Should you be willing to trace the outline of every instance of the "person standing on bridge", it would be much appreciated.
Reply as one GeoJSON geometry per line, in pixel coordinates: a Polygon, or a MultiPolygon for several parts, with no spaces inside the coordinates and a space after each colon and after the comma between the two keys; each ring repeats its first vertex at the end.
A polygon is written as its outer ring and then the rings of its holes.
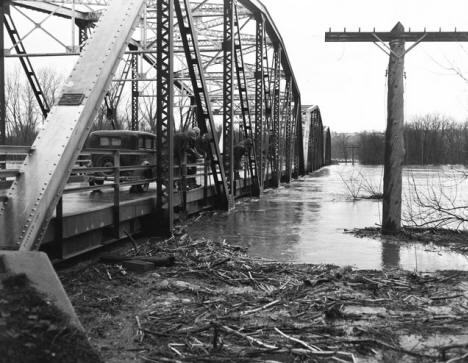
{"type": "Polygon", "coordinates": [[[240,179],[240,174],[239,172],[242,168],[242,160],[243,156],[249,153],[251,148],[253,144],[251,139],[250,138],[246,138],[246,139],[240,142],[234,146],[234,163],[235,179],[240,179]]]}
{"type": "MultiPolygon", "coordinates": [[[[185,131],[175,133],[174,138],[174,162],[178,167],[178,171],[177,173],[181,178],[188,174],[193,174],[193,168],[187,169],[187,162],[191,163],[196,161],[198,159],[203,157],[196,149],[197,140],[199,139],[200,135],[200,130],[197,128],[190,128],[185,131]]],[[[194,178],[192,178],[193,183],[196,185],[196,182],[194,178]]],[[[195,174],[196,172],[196,166],[195,168],[195,174]]]]}

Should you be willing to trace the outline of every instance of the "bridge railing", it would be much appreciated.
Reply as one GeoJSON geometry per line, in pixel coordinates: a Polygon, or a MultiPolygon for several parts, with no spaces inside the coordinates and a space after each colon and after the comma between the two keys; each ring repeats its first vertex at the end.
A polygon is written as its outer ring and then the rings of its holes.
{"type": "MultiPolygon", "coordinates": [[[[152,176],[155,172],[156,164],[145,163],[144,165],[122,165],[121,160],[117,164],[115,159],[117,150],[93,149],[86,149],[81,153],[72,170],[71,176],[69,183],[86,181],[86,178],[98,181],[97,185],[74,187],[65,189],[65,194],[90,190],[89,191],[105,188],[112,188],[113,184],[105,183],[101,183],[105,181],[113,181],[115,177],[114,173],[116,169],[118,170],[120,186],[130,186],[148,183],[155,182],[156,178],[152,176]],[[113,165],[119,165],[106,167],[98,166],[92,166],[92,154],[105,155],[113,157],[113,165]],[[141,177],[145,175],[150,177],[141,177]]],[[[0,178],[10,181],[9,183],[0,184],[0,189],[7,189],[11,183],[11,180],[17,177],[20,172],[20,166],[26,156],[34,150],[27,146],[20,146],[0,145],[0,164],[0,178]]],[[[193,177],[202,178],[207,177],[208,185],[210,183],[212,172],[205,167],[210,165],[208,161],[204,160],[193,163],[187,163],[181,166],[174,164],[175,181],[179,181],[187,176],[187,168],[197,168],[196,174],[188,174],[193,177]]],[[[148,160],[155,157],[153,151],[141,151],[118,149],[120,156],[148,156],[148,160]]]]}

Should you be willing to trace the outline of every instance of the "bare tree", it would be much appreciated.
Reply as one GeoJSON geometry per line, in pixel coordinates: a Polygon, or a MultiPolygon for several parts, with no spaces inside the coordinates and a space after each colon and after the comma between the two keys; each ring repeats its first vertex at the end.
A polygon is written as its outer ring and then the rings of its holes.
{"type": "Polygon", "coordinates": [[[403,220],[405,224],[418,227],[447,228],[459,230],[468,228],[468,202],[461,192],[462,184],[466,187],[467,175],[465,171],[455,171],[449,174],[447,172],[439,174],[437,178],[431,179],[426,179],[424,184],[417,181],[414,174],[410,174],[407,180],[408,184],[404,199],[405,205],[403,216],[403,220]]]}
{"type": "Polygon", "coordinates": [[[383,173],[377,180],[368,175],[361,169],[353,167],[351,174],[346,175],[343,171],[338,173],[338,174],[344,185],[347,193],[351,198],[352,200],[367,199],[374,199],[379,200],[383,198],[383,173]]]}
{"type": "Polygon", "coordinates": [[[9,143],[21,145],[31,145],[36,136],[37,132],[38,122],[42,121],[42,116],[36,104],[33,92],[27,84],[22,79],[19,70],[17,69],[13,72],[7,74],[6,81],[6,117],[7,139],[9,143]]]}
{"type": "Polygon", "coordinates": [[[49,106],[52,107],[56,102],[58,97],[64,81],[64,77],[53,69],[53,68],[47,67],[38,69],[38,80],[42,88],[45,97],[49,106]]]}
{"type": "MultiPolygon", "coordinates": [[[[38,105],[34,94],[20,68],[17,68],[7,74],[5,87],[6,89],[6,117],[7,139],[10,144],[25,145],[31,145],[37,134],[38,128],[44,120],[42,113],[38,105]]],[[[54,70],[50,68],[43,68],[38,71],[38,79],[49,106],[53,105],[56,101],[64,79],[54,70]]]]}

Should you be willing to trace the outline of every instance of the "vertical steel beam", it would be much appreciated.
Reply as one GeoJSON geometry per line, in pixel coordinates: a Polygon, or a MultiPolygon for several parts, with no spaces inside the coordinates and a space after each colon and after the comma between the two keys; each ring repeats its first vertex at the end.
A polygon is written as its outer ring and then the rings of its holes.
{"type": "Polygon", "coordinates": [[[274,52],[274,58],[273,65],[274,63],[273,88],[273,105],[272,140],[273,147],[272,164],[272,187],[278,187],[280,183],[281,172],[279,168],[280,168],[279,144],[280,142],[279,138],[280,132],[280,95],[281,73],[281,50],[279,45],[276,45],[274,52]]]}
{"type": "Polygon", "coordinates": [[[234,48],[234,4],[233,0],[224,0],[223,20],[224,20],[223,55],[223,133],[223,161],[226,174],[228,189],[228,193],[229,209],[233,207],[235,191],[234,160],[234,134],[233,130],[234,120],[234,48]]]}
{"type": "Polygon", "coordinates": [[[331,163],[331,135],[330,128],[328,127],[326,132],[325,141],[325,156],[324,165],[330,165],[331,163]]]}
{"type": "Polygon", "coordinates": [[[291,98],[292,97],[291,90],[291,77],[289,76],[286,80],[286,98],[285,121],[285,151],[284,149],[285,155],[285,182],[289,183],[291,179],[292,169],[291,151],[292,137],[292,121],[291,98]]]}
{"type": "Polygon", "coordinates": [[[305,175],[304,154],[308,150],[304,150],[303,129],[302,115],[301,104],[301,100],[300,96],[296,95],[296,101],[297,105],[296,114],[296,135],[295,158],[297,165],[296,167],[298,175],[305,175]]]}
{"type": "Polygon", "coordinates": [[[320,141],[319,137],[320,132],[318,116],[317,112],[316,115],[314,127],[314,142],[315,140],[314,147],[314,171],[318,169],[319,167],[319,146],[320,141]]]}
{"type": "Polygon", "coordinates": [[[80,51],[83,49],[84,45],[88,38],[88,34],[87,30],[88,30],[86,26],[83,26],[79,25],[79,43],[80,51]]]}
{"type": "MultiPolygon", "coordinates": [[[[297,171],[298,163],[298,159],[296,151],[297,137],[297,110],[298,106],[296,98],[294,101],[294,106],[292,110],[291,131],[290,156],[291,164],[291,178],[296,179],[298,175],[297,171]]],[[[291,91],[291,99],[294,99],[293,91],[291,91]]]]}
{"type": "Polygon", "coordinates": [[[324,165],[324,130],[323,123],[320,112],[319,114],[320,126],[320,149],[319,147],[320,157],[319,168],[323,167],[324,165]]]}
{"type": "Polygon", "coordinates": [[[280,181],[286,181],[286,174],[285,176],[287,160],[286,159],[287,150],[286,146],[286,142],[288,123],[288,107],[290,107],[290,103],[289,96],[290,92],[291,84],[288,80],[289,76],[286,76],[285,81],[285,86],[283,95],[280,94],[281,113],[280,117],[279,132],[279,159],[280,181]]]}
{"type": "Polygon", "coordinates": [[[309,164],[310,164],[307,169],[308,172],[312,172],[316,170],[316,110],[314,110],[311,115],[311,120],[309,138],[309,155],[308,160],[310,160],[309,164]]]}
{"type": "Polygon", "coordinates": [[[264,136],[263,147],[265,152],[263,156],[264,163],[263,182],[268,182],[268,186],[271,186],[271,178],[267,180],[266,176],[267,176],[269,170],[271,173],[272,157],[272,108],[273,98],[272,91],[273,67],[270,63],[268,57],[268,48],[266,44],[265,37],[264,39],[264,54],[263,59],[264,81],[263,79],[264,87],[264,99],[265,115],[264,136]]]}
{"type": "Polygon", "coordinates": [[[76,18],[75,23],[78,28],[78,40],[80,52],[82,51],[85,44],[88,39],[89,35],[89,29],[94,25],[91,23],[82,21],[76,18]]]}
{"type": "Polygon", "coordinates": [[[157,143],[156,148],[157,158],[157,195],[156,204],[158,231],[165,235],[172,235],[173,227],[173,186],[174,182],[173,173],[174,162],[173,149],[173,137],[174,133],[173,114],[173,11],[174,0],[158,0],[157,5],[157,112],[157,143]]]}
{"type": "Polygon", "coordinates": [[[131,128],[134,132],[139,130],[139,87],[138,83],[139,73],[139,60],[137,54],[132,54],[131,62],[132,76],[132,80],[131,85],[132,91],[131,93],[132,97],[131,108],[132,106],[131,113],[131,128]]]}
{"type": "Polygon", "coordinates": [[[256,50],[255,77],[255,143],[257,162],[257,171],[259,183],[259,193],[263,192],[264,184],[264,170],[263,141],[265,111],[264,104],[264,100],[265,74],[263,65],[264,53],[265,25],[265,20],[262,14],[256,18],[256,50]]]}

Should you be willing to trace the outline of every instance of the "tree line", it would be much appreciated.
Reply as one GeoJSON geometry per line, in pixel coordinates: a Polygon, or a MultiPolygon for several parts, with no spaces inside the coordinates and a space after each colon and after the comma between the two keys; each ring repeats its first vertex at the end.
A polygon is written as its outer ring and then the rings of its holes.
{"type": "MultiPolygon", "coordinates": [[[[6,129],[6,145],[32,145],[40,129],[46,122],[32,90],[23,71],[19,66],[7,72],[5,77],[6,129]]],[[[131,129],[132,119],[130,89],[129,91],[129,82],[123,92],[119,105],[109,105],[106,99],[98,109],[91,130],[131,129]]],[[[38,68],[36,74],[47,104],[51,107],[56,103],[65,79],[62,75],[52,68],[38,68]]],[[[156,132],[156,97],[150,97],[141,96],[139,100],[138,123],[140,131],[156,132]]],[[[177,130],[183,129],[191,119],[182,111],[187,108],[181,99],[175,104],[174,121],[177,130]]],[[[157,93],[156,86],[153,82],[142,87],[141,94],[146,93],[152,95],[157,93]]],[[[107,95],[113,95],[119,84],[112,83],[107,95]]]]}
{"type": "MultiPolygon", "coordinates": [[[[31,145],[35,138],[39,128],[43,125],[45,121],[34,94],[26,79],[21,69],[17,68],[7,74],[5,82],[6,130],[6,143],[13,145],[31,145]]],[[[47,68],[43,68],[37,71],[38,80],[41,85],[44,96],[49,105],[54,104],[58,96],[60,88],[63,82],[63,78],[58,75],[55,71],[47,68]]]]}
{"type": "MultiPolygon", "coordinates": [[[[445,164],[468,164],[468,121],[460,123],[438,114],[428,114],[416,118],[405,124],[404,132],[405,144],[405,164],[410,165],[445,164]]],[[[363,132],[356,134],[335,134],[332,138],[332,159],[350,160],[353,145],[360,164],[383,164],[384,158],[385,136],[380,132],[363,132]]]]}

